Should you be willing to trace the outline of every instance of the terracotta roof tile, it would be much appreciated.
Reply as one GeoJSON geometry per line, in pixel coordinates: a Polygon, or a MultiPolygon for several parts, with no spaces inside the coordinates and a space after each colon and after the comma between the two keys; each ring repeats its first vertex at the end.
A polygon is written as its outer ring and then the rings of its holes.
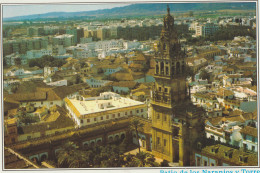
{"type": "Polygon", "coordinates": [[[240,132],[244,134],[251,135],[249,136],[257,137],[258,136],[257,132],[257,128],[252,127],[248,126],[245,126],[243,129],[242,128],[240,132]]]}

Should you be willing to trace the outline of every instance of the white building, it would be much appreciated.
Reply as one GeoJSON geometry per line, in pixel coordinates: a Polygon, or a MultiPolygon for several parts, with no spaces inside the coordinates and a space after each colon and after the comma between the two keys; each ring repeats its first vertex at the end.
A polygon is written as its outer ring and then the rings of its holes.
{"type": "Polygon", "coordinates": [[[58,67],[44,67],[44,77],[46,77],[53,73],[56,73],[54,72],[58,71],[58,67]]]}
{"type": "Polygon", "coordinates": [[[80,127],[111,120],[112,120],[133,115],[139,116],[147,119],[147,109],[148,109],[147,105],[141,102],[137,101],[127,98],[122,97],[118,94],[111,92],[105,92],[100,94],[100,96],[96,97],[85,98],[82,96],[77,96],[71,99],[67,98],[65,100],[65,105],[70,114],[71,118],[73,119],[76,124],[76,126],[80,127]]]}
{"type": "Polygon", "coordinates": [[[46,83],[47,85],[52,86],[67,86],[68,84],[67,80],[65,79],[63,80],[56,81],[54,82],[50,82],[46,83]]]}
{"type": "Polygon", "coordinates": [[[53,45],[63,45],[65,47],[73,46],[75,44],[74,41],[74,35],[64,34],[62,35],[58,35],[60,36],[53,37],[53,45]]]}
{"type": "Polygon", "coordinates": [[[122,49],[123,47],[123,40],[111,40],[107,41],[102,41],[96,42],[95,48],[97,52],[107,51],[115,49],[122,49]]]}
{"type": "Polygon", "coordinates": [[[40,49],[42,50],[33,50],[27,51],[26,55],[27,59],[41,58],[43,55],[52,55],[52,50],[44,49],[40,49]]]}

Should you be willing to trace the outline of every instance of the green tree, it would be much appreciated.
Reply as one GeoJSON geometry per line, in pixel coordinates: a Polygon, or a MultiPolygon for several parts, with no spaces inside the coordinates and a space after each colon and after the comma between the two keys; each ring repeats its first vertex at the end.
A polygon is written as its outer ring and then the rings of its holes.
{"type": "Polygon", "coordinates": [[[131,121],[130,128],[130,129],[134,130],[136,134],[137,141],[139,150],[139,154],[140,153],[140,149],[139,136],[139,130],[143,130],[142,129],[144,125],[145,124],[142,124],[138,119],[134,119],[131,121]]]}
{"type": "Polygon", "coordinates": [[[167,160],[163,160],[160,164],[160,167],[169,167],[169,162],[167,160]]]}
{"type": "Polygon", "coordinates": [[[204,68],[200,73],[199,78],[200,78],[205,80],[206,78],[209,82],[210,76],[210,75],[204,68]]]}
{"type": "Polygon", "coordinates": [[[48,55],[44,55],[40,58],[43,59],[45,61],[51,62],[55,60],[56,59],[52,56],[48,55]]]}
{"type": "Polygon", "coordinates": [[[75,152],[76,148],[75,144],[72,142],[66,142],[58,152],[58,163],[59,167],[65,167],[69,165],[69,161],[68,161],[73,152],[75,152]]]}
{"type": "Polygon", "coordinates": [[[192,81],[194,79],[194,75],[195,75],[193,70],[192,70],[190,66],[187,65],[186,67],[186,71],[185,69],[187,76],[192,77],[192,81]]]}
{"type": "Polygon", "coordinates": [[[62,59],[54,58],[53,56],[45,55],[40,58],[35,59],[31,59],[29,62],[29,67],[32,67],[37,66],[41,68],[44,68],[45,66],[54,67],[60,67],[66,63],[66,61],[62,59]]]}
{"type": "Polygon", "coordinates": [[[155,163],[155,159],[154,155],[149,154],[146,160],[147,160],[147,161],[146,165],[150,167],[158,167],[159,165],[156,161],[155,163]]]}
{"type": "Polygon", "coordinates": [[[81,60],[80,65],[81,68],[88,67],[88,64],[86,62],[82,61],[81,60]]]}
{"type": "Polygon", "coordinates": [[[153,155],[145,152],[142,152],[138,153],[136,155],[132,155],[126,156],[126,161],[127,159],[126,165],[130,167],[158,167],[159,165],[156,161],[155,163],[155,159],[153,155]]]}
{"type": "Polygon", "coordinates": [[[75,78],[75,84],[78,84],[82,82],[81,78],[79,74],[77,74],[75,78]]]}
{"type": "Polygon", "coordinates": [[[21,65],[21,58],[16,58],[15,61],[15,65],[21,65]]]}
{"type": "Polygon", "coordinates": [[[33,67],[38,66],[39,68],[39,65],[36,59],[33,59],[29,60],[29,67],[33,67]]]}
{"type": "Polygon", "coordinates": [[[25,113],[27,112],[23,111],[18,115],[19,122],[24,123],[26,125],[28,125],[32,123],[39,122],[40,120],[38,116],[33,116],[25,113]]]}
{"type": "Polygon", "coordinates": [[[140,152],[138,153],[137,153],[135,158],[137,163],[138,163],[138,167],[144,167],[146,163],[146,159],[148,155],[147,153],[143,152],[138,151],[140,152]]]}

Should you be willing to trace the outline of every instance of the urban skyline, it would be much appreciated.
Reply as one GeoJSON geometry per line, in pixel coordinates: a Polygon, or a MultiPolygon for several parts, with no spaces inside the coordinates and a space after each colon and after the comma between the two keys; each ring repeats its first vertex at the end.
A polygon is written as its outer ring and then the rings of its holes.
{"type": "Polygon", "coordinates": [[[254,3],[219,3],[214,6],[209,3],[150,4],[134,4],[103,11],[94,11],[65,17],[63,14],[57,13],[40,17],[15,18],[3,24],[3,55],[2,59],[3,77],[4,161],[4,169],[59,168],[98,168],[125,167],[172,167],[207,166],[211,167],[232,166],[257,166],[259,152],[258,139],[258,109],[257,40],[257,19],[254,3]]]}

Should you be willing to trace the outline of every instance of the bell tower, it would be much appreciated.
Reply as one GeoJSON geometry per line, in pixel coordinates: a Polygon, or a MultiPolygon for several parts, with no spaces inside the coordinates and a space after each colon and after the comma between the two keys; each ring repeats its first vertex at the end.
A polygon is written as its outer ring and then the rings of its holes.
{"type": "Polygon", "coordinates": [[[163,20],[163,27],[161,33],[157,52],[156,52],[154,57],[156,64],[154,77],[156,81],[153,87],[151,104],[152,106],[152,144],[153,154],[158,157],[165,159],[171,162],[179,162],[179,159],[183,159],[180,162],[181,165],[187,165],[189,161],[184,159],[187,158],[184,147],[186,147],[185,142],[185,136],[189,135],[189,130],[183,129],[191,127],[192,122],[187,122],[187,107],[192,109],[193,105],[189,101],[186,85],[186,75],[185,71],[186,65],[186,60],[185,49],[182,49],[174,23],[174,19],[170,14],[170,9],[168,5],[167,9],[167,13],[163,20]]]}
{"type": "Polygon", "coordinates": [[[164,18],[164,23],[161,34],[158,48],[159,50],[155,56],[156,67],[154,76],[156,80],[156,84],[155,88],[154,93],[158,102],[167,104],[168,106],[172,106],[175,102],[186,99],[186,88],[185,79],[186,81],[185,68],[186,63],[185,60],[185,51],[181,50],[181,46],[179,41],[177,32],[174,26],[174,18],[170,14],[170,10],[167,6],[167,14],[164,18]]]}

